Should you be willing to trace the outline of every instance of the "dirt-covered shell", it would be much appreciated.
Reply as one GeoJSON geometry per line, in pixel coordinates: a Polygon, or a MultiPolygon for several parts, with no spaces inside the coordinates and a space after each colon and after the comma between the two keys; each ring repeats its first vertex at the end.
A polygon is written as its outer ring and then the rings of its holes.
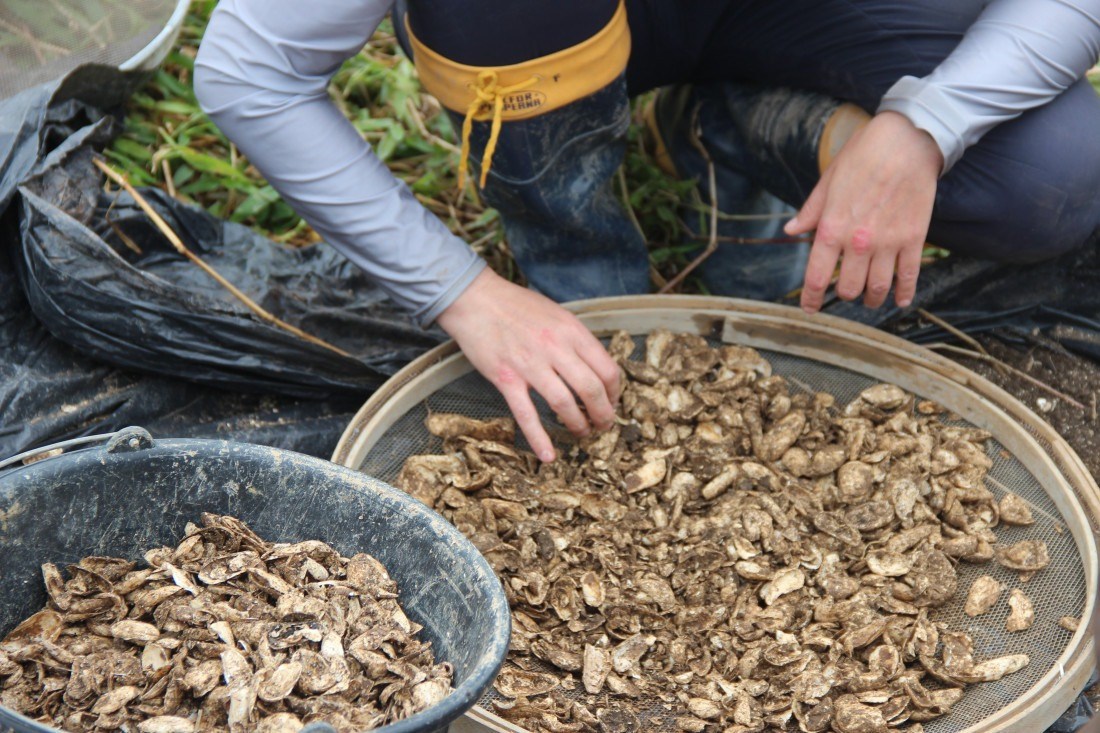
{"type": "Polygon", "coordinates": [[[176,547],[153,548],[145,555],[150,568],[139,568],[131,561],[104,557],[84,558],[64,571],[48,562],[42,569],[50,605],[18,625],[0,644],[0,702],[47,725],[76,733],[117,729],[151,733],[299,733],[305,720],[325,720],[340,733],[373,729],[436,705],[450,693],[453,671],[449,663],[436,664],[431,647],[398,605],[397,586],[378,560],[362,553],[347,559],[321,541],[274,544],[266,541],[236,518],[205,513],[176,547]]]}
{"type": "Polygon", "coordinates": [[[1034,518],[1030,505],[1023,499],[1016,494],[1008,493],[999,501],[999,512],[1000,520],[1007,524],[1024,526],[1034,524],[1034,518]]]}
{"type": "Polygon", "coordinates": [[[995,555],[997,562],[1006,567],[1014,570],[1028,572],[1036,572],[1046,567],[1051,563],[1046,543],[1040,540],[1024,540],[996,551],[995,555]]]}
{"type": "Polygon", "coordinates": [[[1031,600],[1020,588],[1016,588],[1011,591],[1008,601],[1010,613],[1006,620],[1006,630],[1010,632],[1023,631],[1030,628],[1035,623],[1035,611],[1031,600]]]}
{"type": "Polygon", "coordinates": [[[968,616],[975,617],[988,612],[996,603],[1004,588],[1003,583],[988,575],[983,575],[976,579],[969,589],[964,609],[968,616]]]}

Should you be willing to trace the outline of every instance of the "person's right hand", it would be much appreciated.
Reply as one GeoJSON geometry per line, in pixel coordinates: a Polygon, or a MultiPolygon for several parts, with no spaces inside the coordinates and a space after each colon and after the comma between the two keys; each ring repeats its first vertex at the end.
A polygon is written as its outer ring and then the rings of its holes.
{"type": "Polygon", "coordinates": [[[530,394],[531,388],[542,396],[561,421],[575,436],[586,437],[594,426],[601,431],[610,428],[614,420],[614,407],[619,395],[619,367],[597,338],[573,315],[546,297],[511,283],[487,269],[436,319],[440,326],[454,338],[474,367],[500,391],[535,454],[545,463],[555,459],[553,444],[540,420],[530,394]]]}

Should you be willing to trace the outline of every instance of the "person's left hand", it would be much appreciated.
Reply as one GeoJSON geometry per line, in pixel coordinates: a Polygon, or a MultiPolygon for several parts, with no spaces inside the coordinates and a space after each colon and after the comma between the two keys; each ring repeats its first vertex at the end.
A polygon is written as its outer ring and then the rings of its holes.
{"type": "Polygon", "coordinates": [[[904,115],[883,111],[853,135],[824,173],[797,216],[785,225],[786,234],[794,236],[816,229],[801,297],[802,309],[811,314],[820,309],[839,257],[842,261],[836,292],[841,299],[853,300],[863,293],[865,306],[875,308],[883,304],[897,272],[896,303],[905,308],[913,300],[924,242],[928,231],[938,179],[943,163],[942,154],[931,136],[915,127],[904,115]]]}

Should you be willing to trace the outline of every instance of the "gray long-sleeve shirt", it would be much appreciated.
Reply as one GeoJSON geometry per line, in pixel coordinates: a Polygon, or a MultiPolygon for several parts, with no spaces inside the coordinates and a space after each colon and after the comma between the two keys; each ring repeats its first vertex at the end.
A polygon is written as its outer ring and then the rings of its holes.
{"type": "MultiPolygon", "coordinates": [[[[415,200],[406,187],[394,178],[327,96],[327,83],[343,61],[359,51],[392,6],[392,0],[221,0],[213,15],[195,65],[195,89],[203,109],[319,234],[362,268],[426,326],[451,304],[485,266],[472,250],[415,200]]],[[[949,57],[924,80],[905,76],[886,93],[879,109],[898,111],[932,136],[943,153],[945,173],[973,143],[994,126],[1053,99],[1087,71],[1100,55],[1100,0],[993,0],[949,57]]]]}

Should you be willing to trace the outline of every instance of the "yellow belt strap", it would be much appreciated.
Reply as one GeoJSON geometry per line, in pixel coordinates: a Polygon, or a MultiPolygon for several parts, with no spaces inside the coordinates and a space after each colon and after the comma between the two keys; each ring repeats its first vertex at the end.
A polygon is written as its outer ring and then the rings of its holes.
{"type": "Polygon", "coordinates": [[[610,85],[625,70],[630,53],[630,36],[624,1],[619,6],[609,23],[592,37],[574,46],[552,54],[516,64],[496,67],[480,67],[460,64],[444,57],[424,45],[414,34],[406,19],[406,25],[420,79],[424,88],[450,110],[465,113],[462,134],[462,152],[459,167],[459,185],[464,186],[468,167],[469,139],[473,121],[491,120],[490,136],[482,160],[480,186],[484,187],[503,122],[533,118],[590,95],[610,85]]]}
{"type": "Polygon", "coordinates": [[[491,112],[491,130],[483,155],[479,187],[485,187],[502,122],[504,100],[508,94],[532,87],[538,81],[534,76],[522,83],[506,87],[500,87],[497,71],[487,70],[479,73],[476,85],[474,89],[476,96],[467,109],[462,129],[462,143],[458,174],[458,185],[460,190],[465,187],[467,174],[472,122],[491,112]]]}

